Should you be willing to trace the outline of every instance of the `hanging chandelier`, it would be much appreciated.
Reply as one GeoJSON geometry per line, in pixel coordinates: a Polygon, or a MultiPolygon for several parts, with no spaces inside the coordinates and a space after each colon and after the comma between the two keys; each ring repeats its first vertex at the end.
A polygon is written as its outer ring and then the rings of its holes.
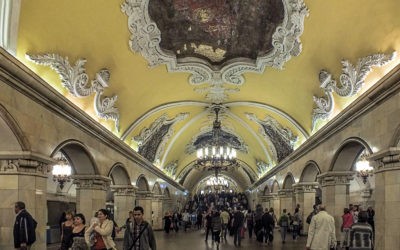
{"type": "Polygon", "coordinates": [[[356,162],[356,166],[357,176],[362,178],[364,184],[366,184],[368,177],[373,175],[373,168],[374,167],[370,166],[369,161],[366,160],[367,156],[364,152],[359,158],[360,159],[356,162]]]}
{"type": "Polygon", "coordinates": [[[62,190],[66,182],[70,182],[71,180],[71,167],[64,158],[59,158],[57,162],[53,167],[52,171],[53,179],[54,182],[58,182],[59,185],[61,190],[62,190]]]}
{"type": "Polygon", "coordinates": [[[221,170],[228,170],[228,168],[232,167],[237,165],[236,156],[236,152],[235,148],[231,147],[225,143],[222,138],[221,127],[221,123],[218,119],[218,116],[220,109],[219,105],[214,108],[215,114],[215,119],[213,123],[212,134],[212,138],[210,143],[201,148],[197,149],[197,166],[205,170],[214,171],[217,178],[218,174],[221,170]]]}
{"type": "Polygon", "coordinates": [[[206,185],[212,187],[217,190],[221,188],[229,188],[229,184],[227,180],[223,177],[217,176],[219,177],[213,177],[209,178],[206,182],[206,185]]]}

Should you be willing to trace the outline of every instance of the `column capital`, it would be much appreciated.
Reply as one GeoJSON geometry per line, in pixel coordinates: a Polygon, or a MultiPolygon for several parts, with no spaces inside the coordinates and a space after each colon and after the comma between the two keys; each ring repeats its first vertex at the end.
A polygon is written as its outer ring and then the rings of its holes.
{"type": "Polygon", "coordinates": [[[281,189],[279,190],[278,191],[278,196],[281,197],[289,196],[293,195],[293,189],[281,189]]]}
{"type": "Polygon", "coordinates": [[[299,183],[293,184],[293,188],[295,193],[315,193],[317,188],[319,187],[319,183],[317,182],[301,182],[299,183]]]}
{"type": "Polygon", "coordinates": [[[369,156],[368,159],[372,164],[374,166],[375,172],[375,173],[384,172],[382,171],[400,170],[400,148],[398,147],[390,147],[390,148],[380,151],[369,156]]]}
{"type": "Polygon", "coordinates": [[[136,195],[139,200],[139,198],[142,199],[151,198],[153,197],[153,193],[150,191],[138,191],[140,190],[136,191],[136,195]]]}
{"type": "Polygon", "coordinates": [[[317,176],[317,178],[321,184],[322,187],[326,186],[343,185],[350,185],[350,181],[354,179],[354,175],[357,173],[353,171],[330,171],[325,173],[324,173],[317,176]]]}
{"type": "Polygon", "coordinates": [[[111,185],[110,187],[112,192],[114,192],[114,195],[125,196],[129,196],[134,195],[136,190],[138,188],[132,185],[128,184],[126,185],[111,185]]]}
{"type": "Polygon", "coordinates": [[[73,183],[74,184],[76,184],[76,189],[91,189],[102,190],[106,191],[110,185],[111,181],[112,180],[108,177],[103,176],[99,175],[72,175],[73,183]]]}

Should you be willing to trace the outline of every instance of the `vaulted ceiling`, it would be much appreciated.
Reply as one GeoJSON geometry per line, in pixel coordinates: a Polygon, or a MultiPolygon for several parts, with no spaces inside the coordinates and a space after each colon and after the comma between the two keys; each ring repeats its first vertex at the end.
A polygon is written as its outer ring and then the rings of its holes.
{"type": "Polygon", "coordinates": [[[196,159],[195,149],[210,131],[215,117],[213,107],[218,103],[221,107],[220,117],[224,134],[237,150],[240,168],[224,174],[245,188],[275,166],[325,124],[381,78],[400,61],[393,53],[400,50],[400,19],[398,15],[400,4],[398,0],[333,1],[271,0],[258,1],[244,0],[166,0],[119,1],[99,0],[36,0],[21,2],[18,30],[16,57],[83,110],[166,173],[189,188],[193,188],[200,179],[212,173],[205,173],[193,167],[196,159]]]}

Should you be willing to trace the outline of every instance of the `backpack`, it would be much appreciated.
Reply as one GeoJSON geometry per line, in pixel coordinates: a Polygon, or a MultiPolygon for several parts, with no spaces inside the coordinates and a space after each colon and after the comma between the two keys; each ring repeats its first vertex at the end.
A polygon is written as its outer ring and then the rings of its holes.
{"type": "Polygon", "coordinates": [[[29,231],[28,234],[28,245],[29,245],[33,244],[36,240],[36,232],[37,224],[38,224],[36,220],[35,220],[29,213],[27,217],[26,217],[28,225],[28,228],[33,228],[33,230],[29,231]]]}
{"type": "Polygon", "coordinates": [[[288,225],[288,223],[289,219],[287,215],[283,214],[280,218],[279,223],[280,221],[280,226],[283,227],[287,227],[288,225]]]}
{"type": "Polygon", "coordinates": [[[307,224],[310,224],[313,216],[315,215],[314,211],[312,212],[307,216],[306,220],[307,224]]]}

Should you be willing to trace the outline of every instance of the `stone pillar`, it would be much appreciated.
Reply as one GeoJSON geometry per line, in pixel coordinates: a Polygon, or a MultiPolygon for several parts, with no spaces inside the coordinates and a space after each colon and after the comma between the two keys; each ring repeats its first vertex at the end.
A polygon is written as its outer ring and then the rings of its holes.
{"type": "Polygon", "coordinates": [[[400,222],[400,213],[398,212],[400,208],[400,148],[390,148],[374,154],[368,159],[373,163],[375,170],[375,231],[375,249],[384,250],[398,249],[400,245],[400,232],[398,229],[400,222]]]}
{"type": "Polygon", "coordinates": [[[38,223],[36,231],[36,237],[37,239],[31,250],[37,250],[46,249],[46,234],[47,212],[47,201],[46,197],[47,187],[47,175],[50,171],[51,159],[43,160],[31,159],[26,159],[27,157],[32,157],[32,155],[7,156],[8,159],[3,159],[6,157],[1,154],[0,167],[0,195],[1,199],[0,204],[0,249],[5,250],[14,250],[13,237],[13,229],[15,218],[14,206],[16,201],[21,201],[25,203],[26,209],[38,223]]]}
{"type": "Polygon", "coordinates": [[[280,199],[278,195],[278,193],[271,193],[270,204],[270,208],[272,207],[274,209],[274,213],[277,219],[279,219],[281,212],[281,206],[280,199]]]}
{"type": "Polygon", "coordinates": [[[282,189],[278,191],[278,193],[280,201],[280,213],[282,213],[283,209],[287,209],[287,213],[289,213],[293,214],[294,209],[295,205],[293,203],[293,190],[291,189],[282,189]]]}
{"type": "Polygon", "coordinates": [[[91,218],[94,216],[95,212],[102,208],[105,208],[106,202],[106,194],[111,181],[110,178],[98,175],[72,175],[73,183],[76,184],[76,189],[77,213],[83,213],[89,223],[91,218]]]}
{"type": "MultiPolygon", "coordinates": [[[[129,215],[129,211],[132,211],[134,207],[135,203],[135,187],[131,185],[111,185],[111,189],[114,193],[114,219],[117,223],[120,226],[124,225],[129,215]]],[[[122,235],[124,234],[120,234],[118,235],[122,235]]]]}
{"type": "Polygon", "coordinates": [[[166,211],[171,212],[171,214],[172,214],[174,210],[173,203],[172,199],[168,197],[164,197],[163,200],[163,215],[164,215],[166,211]]]}
{"type": "Polygon", "coordinates": [[[153,215],[152,214],[153,224],[153,229],[158,230],[162,230],[163,228],[163,222],[162,220],[164,215],[163,212],[163,195],[153,195],[152,205],[152,209],[153,215]]]}
{"type": "Polygon", "coordinates": [[[336,233],[338,241],[340,238],[340,229],[342,222],[343,209],[349,205],[349,190],[350,182],[354,177],[355,172],[349,171],[342,171],[338,172],[329,172],[321,174],[317,176],[322,188],[322,204],[326,206],[327,212],[333,216],[335,220],[336,233]]]}
{"type": "Polygon", "coordinates": [[[149,191],[137,191],[136,194],[136,204],[139,206],[143,207],[144,211],[144,220],[152,224],[153,219],[152,212],[152,204],[153,194],[149,191]]]}
{"type": "Polygon", "coordinates": [[[304,233],[308,232],[308,226],[309,226],[306,222],[306,220],[308,216],[313,210],[313,206],[315,202],[316,189],[318,188],[319,184],[318,182],[302,182],[293,185],[295,196],[295,203],[300,205],[300,210],[302,218],[303,226],[303,231],[304,233]]]}

